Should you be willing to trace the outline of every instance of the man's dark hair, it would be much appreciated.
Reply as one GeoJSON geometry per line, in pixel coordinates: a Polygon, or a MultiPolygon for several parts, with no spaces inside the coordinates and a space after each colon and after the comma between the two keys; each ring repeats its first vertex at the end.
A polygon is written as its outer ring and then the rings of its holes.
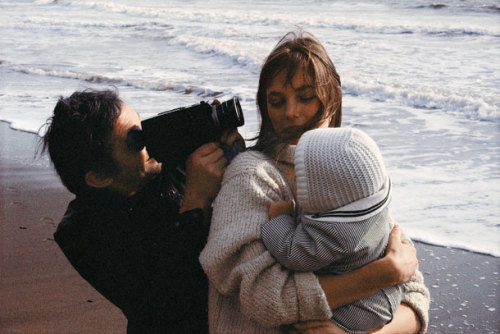
{"type": "Polygon", "coordinates": [[[87,90],[79,92],[75,92],[68,98],[60,97],[54,109],[53,115],[47,121],[45,134],[43,138],[43,151],[48,151],[55,168],[63,183],[72,193],[79,195],[89,192],[90,188],[85,181],[85,174],[90,170],[101,176],[113,176],[120,170],[112,157],[112,142],[111,138],[115,122],[121,112],[122,102],[115,91],[107,90],[100,91],[94,90],[87,90]]]}

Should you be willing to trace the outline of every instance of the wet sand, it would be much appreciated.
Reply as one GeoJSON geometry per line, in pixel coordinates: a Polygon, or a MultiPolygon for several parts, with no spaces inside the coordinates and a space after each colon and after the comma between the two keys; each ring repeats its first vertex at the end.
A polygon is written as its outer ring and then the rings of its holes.
{"type": "MultiPolygon", "coordinates": [[[[101,296],[75,272],[53,240],[53,234],[68,202],[74,197],[62,185],[46,158],[34,158],[37,147],[38,137],[32,134],[11,130],[6,122],[0,123],[0,333],[126,333],[126,320],[121,311],[101,296]]],[[[499,333],[500,327],[500,258],[462,250],[431,245],[417,242],[420,267],[432,296],[429,333],[499,333]]]]}
{"type": "Polygon", "coordinates": [[[121,311],[101,296],[87,283],[83,280],[71,266],[53,240],[53,234],[65,210],[67,203],[74,197],[62,185],[46,159],[34,159],[37,137],[31,134],[10,130],[7,123],[0,122],[0,254],[0,333],[126,333],[126,320],[121,311]]]}

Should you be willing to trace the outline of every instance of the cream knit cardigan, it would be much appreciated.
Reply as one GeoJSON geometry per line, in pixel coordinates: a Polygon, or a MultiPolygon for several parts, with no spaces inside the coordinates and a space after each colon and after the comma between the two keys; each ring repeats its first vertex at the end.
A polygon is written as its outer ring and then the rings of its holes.
{"type": "MultiPolygon", "coordinates": [[[[238,155],[226,170],[220,192],[214,202],[212,220],[207,244],[200,256],[200,262],[210,281],[209,292],[209,321],[210,333],[281,333],[280,325],[312,320],[328,320],[332,315],[325,296],[316,275],[310,272],[293,272],[281,266],[266,249],[260,237],[261,226],[269,220],[268,215],[269,206],[274,201],[294,199],[293,182],[288,176],[293,168],[294,146],[287,146],[275,161],[260,152],[247,151],[238,155]]],[[[427,329],[428,318],[429,294],[423,283],[422,275],[418,271],[412,281],[406,284],[408,291],[403,301],[411,306],[419,316],[423,324],[422,333],[427,329]]]]}

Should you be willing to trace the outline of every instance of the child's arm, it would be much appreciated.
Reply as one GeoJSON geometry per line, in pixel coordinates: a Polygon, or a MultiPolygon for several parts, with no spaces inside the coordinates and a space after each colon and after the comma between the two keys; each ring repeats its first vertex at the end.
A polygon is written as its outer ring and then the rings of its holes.
{"type": "Polygon", "coordinates": [[[261,226],[261,237],[268,251],[286,268],[296,271],[314,271],[329,265],[343,256],[338,247],[344,247],[345,242],[345,238],[340,236],[335,226],[321,222],[309,222],[303,217],[296,222],[291,215],[294,211],[294,206],[292,201],[285,202],[281,201],[271,204],[269,211],[270,220],[261,226]]]}
{"type": "MultiPolygon", "coordinates": [[[[294,324],[289,332],[295,334],[335,334],[348,333],[343,330],[335,325],[330,321],[311,321],[307,322],[303,322],[294,324]]],[[[271,220],[282,215],[293,216],[295,215],[295,202],[292,200],[288,201],[280,201],[271,203],[269,210],[269,217],[271,220]]]]}

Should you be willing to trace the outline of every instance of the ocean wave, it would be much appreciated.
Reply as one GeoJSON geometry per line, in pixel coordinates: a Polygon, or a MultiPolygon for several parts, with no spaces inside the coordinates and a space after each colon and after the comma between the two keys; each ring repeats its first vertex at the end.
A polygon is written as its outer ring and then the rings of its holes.
{"type": "Polygon", "coordinates": [[[189,50],[205,54],[213,54],[231,60],[233,64],[246,68],[253,72],[258,72],[262,64],[262,54],[265,54],[270,46],[266,43],[253,42],[253,46],[250,50],[247,45],[248,41],[242,41],[216,38],[204,36],[197,36],[189,34],[181,34],[179,35],[166,35],[162,38],[168,38],[170,44],[175,44],[183,46],[189,50]]]}
{"type": "Polygon", "coordinates": [[[485,36],[500,37],[500,30],[491,29],[480,27],[463,27],[459,25],[446,25],[422,26],[407,24],[394,24],[390,25],[386,24],[371,24],[362,22],[364,23],[356,23],[334,24],[334,27],[339,30],[351,30],[355,32],[378,34],[398,35],[413,34],[417,34],[433,36],[439,35],[444,37],[457,36],[485,36]]]}
{"type": "Polygon", "coordinates": [[[246,34],[241,31],[235,31],[228,29],[213,30],[209,32],[181,33],[170,24],[161,22],[159,20],[149,21],[143,18],[134,20],[128,23],[109,21],[105,22],[79,18],[68,21],[63,19],[40,17],[30,17],[20,22],[0,23],[0,27],[18,28],[35,29],[46,28],[74,32],[78,35],[81,30],[89,31],[89,27],[93,30],[92,34],[99,37],[108,36],[111,29],[121,33],[133,34],[142,39],[147,38],[153,40],[164,40],[173,45],[180,45],[196,53],[217,55],[230,60],[234,64],[254,71],[258,71],[263,60],[261,55],[267,53],[272,45],[263,39],[261,41],[250,33],[246,34]],[[252,48],[247,47],[251,41],[252,48]]]}
{"type": "Polygon", "coordinates": [[[490,5],[483,7],[489,10],[495,11],[496,12],[500,12],[500,6],[498,5],[490,5]]]}
{"type": "Polygon", "coordinates": [[[361,80],[347,80],[342,81],[342,89],[344,94],[367,97],[375,101],[385,102],[394,101],[399,104],[414,108],[432,110],[441,110],[463,117],[474,120],[495,122],[500,122],[500,101],[497,96],[487,96],[459,95],[455,93],[447,91],[434,89],[425,89],[421,87],[417,89],[407,86],[396,87],[382,83],[375,83],[361,82],[361,80]]]}
{"type": "Polygon", "coordinates": [[[440,3],[435,3],[437,4],[433,4],[419,5],[414,7],[414,8],[419,9],[425,9],[429,8],[434,9],[442,9],[448,7],[448,5],[440,3]]]}
{"type": "Polygon", "coordinates": [[[447,5],[443,4],[430,4],[432,5],[428,6],[434,9],[439,9],[447,7],[447,5]]]}
{"type": "Polygon", "coordinates": [[[139,31],[151,30],[156,32],[159,28],[163,31],[172,29],[174,27],[171,24],[148,20],[138,20],[132,23],[127,23],[108,21],[97,21],[93,19],[76,19],[68,20],[63,18],[59,19],[55,18],[39,17],[29,17],[21,21],[15,21],[0,23],[0,27],[37,29],[42,28],[63,29],[67,30],[68,28],[85,29],[90,28],[103,29],[103,34],[107,34],[110,32],[105,29],[127,29],[139,31]]]}
{"type": "Polygon", "coordinates": [[[436,3],[420,5],[414,6],[415,7],[410,6],[410,8],[421,9],[432,9],[439,10],[446,9],[453,10],[457,9],[466,12],[474,11],[475,12],[489,12],[491,13],[500,11],[500,6],[497,4],[489,3],[491,4],[485,3],[482,4],[477,2],[470,3],[457,3],[455,2],[450,4],[444,3],[436,3]]]}
{"type": "MultiPolygon", "coordinates": [[[[49,69],[25,66],[23,65],[9,64],[8,67],[10,70],[31,75],[36,75],[54,77],[84,81],[90,83],[105,84],[113,86],[124,86],[153,91],[172,91],[183,94],[193,94],[205,98],[213,98],[225,95],[225,93],[221,91],[215,91],[205,87],[200,87],[189,85],[174,85],[166,83],[152,82],[143,80],[129,79],[99,75],[88,73],[82,73],[73,71],[49,69]]],[[[5,65],[5,62],[0,62],[0,64],[5,65]]]]}
{"type": "MultiPolygon", "coordinates": [[[[431,88],[425,89],[421,87],[417,89],[406,85],[399,86],[386,84],[382,82],[370,82],[361,80],[343,79],[342,92],[347,95],[365,97],[377,102],[388,102],[393,101],[399,104],[414,108],[432,110],[442,110],[467,119],[495,122],[500,122],[500,99],[496,96],[459,95],[453,92],[431,88]]],[[[7,66],[9,70],[27,74],[78,80],[98,84],[105,84],[113,86],[124,86],[153,91],[172,91],[182,94],[193,94],[205,98],[214,98],[233,93],[214,90],[206,87],[180,84],[173,84],[136,79],[132,79],[65,70],[50,69],[13,64],[0,60],[0,66],[7,66]]]]}
{"type": "MultiPolygon", "coordinates": [[[[135,17],[145,17],[168,21],[172,25],[176,24],[171,21],[190,22],[195,26],[207,24],[212,25],[216,21],[219,25],[226,24],[233,24],[238,21],[241,26],[250,28],[256,25],[263,26],[282,26],[286,27],[295,26],[305,27],[309,29],[320,28],[330,28],[338,30],[350,30],[358,32],[378,34],[416,34],[448,36],[462,35],[467,36],[489,36],[500,37],[500,31],[497,27],[462,25],[458,23],[450,25],[435,23],[429,27],[428,22],[423,27],[419,22],[390,23],[386,21],[368,22],[366,20],[336,15],[315,15],[305,16],[298,20],[296,14],[285,14],[266,11],[253,11],[242,14],[242,10],[231,10],[221,11],[217,9],[211,10],[199,10],[175,8],[134,6],[100,1],[60,2],[65,6],[78,6],[89,9],[104,10],[114,13],[119,13],[131,15],[135,17]]],[[[437,4],[433,6],[441,7],[447,5],[437,4]]]]}
{"type": "Polygon", "coordinates": [[[36,0],[33,2],[37,5],[40,5],[55,4],[62,2],[58,0],[36,0]]]}

